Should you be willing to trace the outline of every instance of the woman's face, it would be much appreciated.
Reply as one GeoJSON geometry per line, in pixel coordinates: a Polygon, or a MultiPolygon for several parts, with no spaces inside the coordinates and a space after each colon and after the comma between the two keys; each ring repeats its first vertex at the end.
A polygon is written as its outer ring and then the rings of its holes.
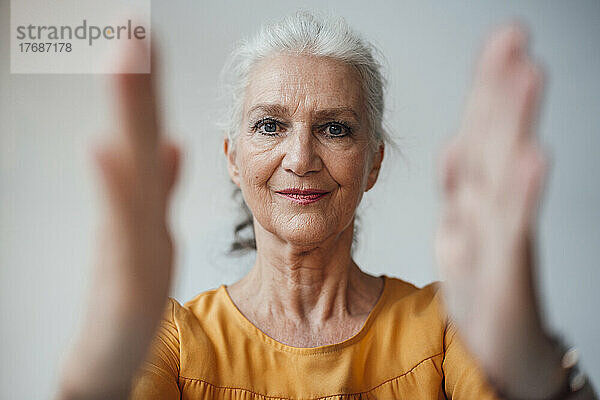
{"type": "Polygon", "coordinates": [[[315,245],[338,235],[350,226],[363,193],[375,184],[383,156],[383,145],[374,145],[370,134],[358,72],[349,66],[329,58],[300,55],[276,55],[263,60],[253,67],[244,100],[242,125],[233,148],[225,142],[229,172],[233,180],[241,189],[245,200],[258,224],[267,231],[287,242],[299,245],[315,245]],[[292,194],[299,191],[304,194],[292,194]]]}

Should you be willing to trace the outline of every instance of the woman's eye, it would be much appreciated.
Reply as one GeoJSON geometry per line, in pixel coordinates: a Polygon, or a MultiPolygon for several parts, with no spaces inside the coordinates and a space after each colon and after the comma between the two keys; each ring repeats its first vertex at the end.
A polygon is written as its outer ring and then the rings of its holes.
{"type": "Polygon", "coordinates": [[[266,122],[263,126],[264,131],[270,133],[272,133],[276,132],[276,127],[277,129],[276,123],[272,122],[266,122]]]}
{"type": "Polygon", "coordinates": [[[329,133],[333,135],[338,135],[342,133],[342,128],[340,125],[334,124],[329,126],[329,133]]]}
{"type": "Polygon", "coordinates": [[[345,136],[350,133],[350,128],[347,126],[343,124],[339,123],[331,123],[326,126],[325,132],[330,136],[337,137],[341,137],[345,136]]]}
{"type": "Polygon", "coordinates": [[[272,136],[277,136],[282,127],[283,127],[281,122],[269,118],[264,119],[260,120],[253,125],[253,130],[263,135],[272,136]]]}

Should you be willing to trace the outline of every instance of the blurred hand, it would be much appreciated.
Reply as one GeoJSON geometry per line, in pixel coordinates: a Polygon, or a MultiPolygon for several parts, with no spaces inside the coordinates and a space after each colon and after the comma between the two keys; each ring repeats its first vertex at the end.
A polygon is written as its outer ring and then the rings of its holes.
{"type": "Polygon", "coordinates": [[[527,53],[527,38],[521,27],[507,26],[496,31],[485,44],[478,63],[459,133],[452,138],[442,154],[441,171],[444,205],[436,239],[436,257],[445,281],[444,290],[450,315],[467,345],[493,383],[517,398],[545,398],[557,391],[564,380],[558,359],[544,332],[533,283],[535,222],[547,168],[546,156],[536,142],[534,131],[542,87],[542,73],[527,53]]]}
{"type": "MultiPolygon", "coordinates": [[[[166,304],[173,268],[173,243],[167,224],[169,198],[177,177],[180,155],[178,148],[163,137],[157,112],[154,84],[155,66],[153,62],[153,74],[121,74],[114,77],[117,93],[118,132],[106,144],[95,149],[94,157],[105,204],[91,295],[82,331],[68,357],[62,379],[60,398],[125,398],[132,378],[145,356],[166,304]]],[[[141,63],[149,50],[141,43],[131,45],[123,55],[126,63],[141,63]]]]}

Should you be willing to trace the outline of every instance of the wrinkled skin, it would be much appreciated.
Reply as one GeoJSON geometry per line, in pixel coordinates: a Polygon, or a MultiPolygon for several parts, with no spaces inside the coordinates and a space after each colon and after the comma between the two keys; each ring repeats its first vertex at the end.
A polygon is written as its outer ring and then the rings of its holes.
{"type": "Polygon", "coordinates": [[[299,55],[278,55],[265,60],[253,68],[245,98],[242,128],[235,146],[236,151],[229,155],[231,179],[241,188],[245,199],[255,218],[262,228],[284,240],[301,245],[318,244],[347,228],[365,191],[369,190],[375,183],[383,155],[383,148],[378,152],[373,151],[373,140],[369,131],[358,73],[348,66],[333,60],[299,55]],[[289,187],[321,189],[331,192],[325,198],[309,206],[298,205],[274,193],[289,187]],[[321,125],[342,119],[351,127],[352,134],[341,137],[327,137],[327,128],[321,125]],[[266,136],[252,127],[263,118],[273,118],[282,123],[277,125],[277,136],[266,136]]]}

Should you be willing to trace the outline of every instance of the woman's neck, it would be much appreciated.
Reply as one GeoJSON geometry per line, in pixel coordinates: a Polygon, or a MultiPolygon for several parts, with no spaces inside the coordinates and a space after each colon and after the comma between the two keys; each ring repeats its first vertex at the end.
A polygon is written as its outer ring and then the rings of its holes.
{"type": "Polygon", "coordinates": [[[281,326],[293,326],[297,329],[312,330],[319,330],[326,326],[344,329],[344,325],[352,329],[362,324],[380,296],[383,284],[381,279],[362,272],[353,260],[350,253],[352,242],[353,230],[352,225],[336,237],[314,246],[299,246],[285,242],[256,225],[257,255],[255,265],[243,279],[228,288],[229,294],[244,314],[255,324],[269,326],[271,330],[278,330],[276,321],[281,321],[281,326]]]}

